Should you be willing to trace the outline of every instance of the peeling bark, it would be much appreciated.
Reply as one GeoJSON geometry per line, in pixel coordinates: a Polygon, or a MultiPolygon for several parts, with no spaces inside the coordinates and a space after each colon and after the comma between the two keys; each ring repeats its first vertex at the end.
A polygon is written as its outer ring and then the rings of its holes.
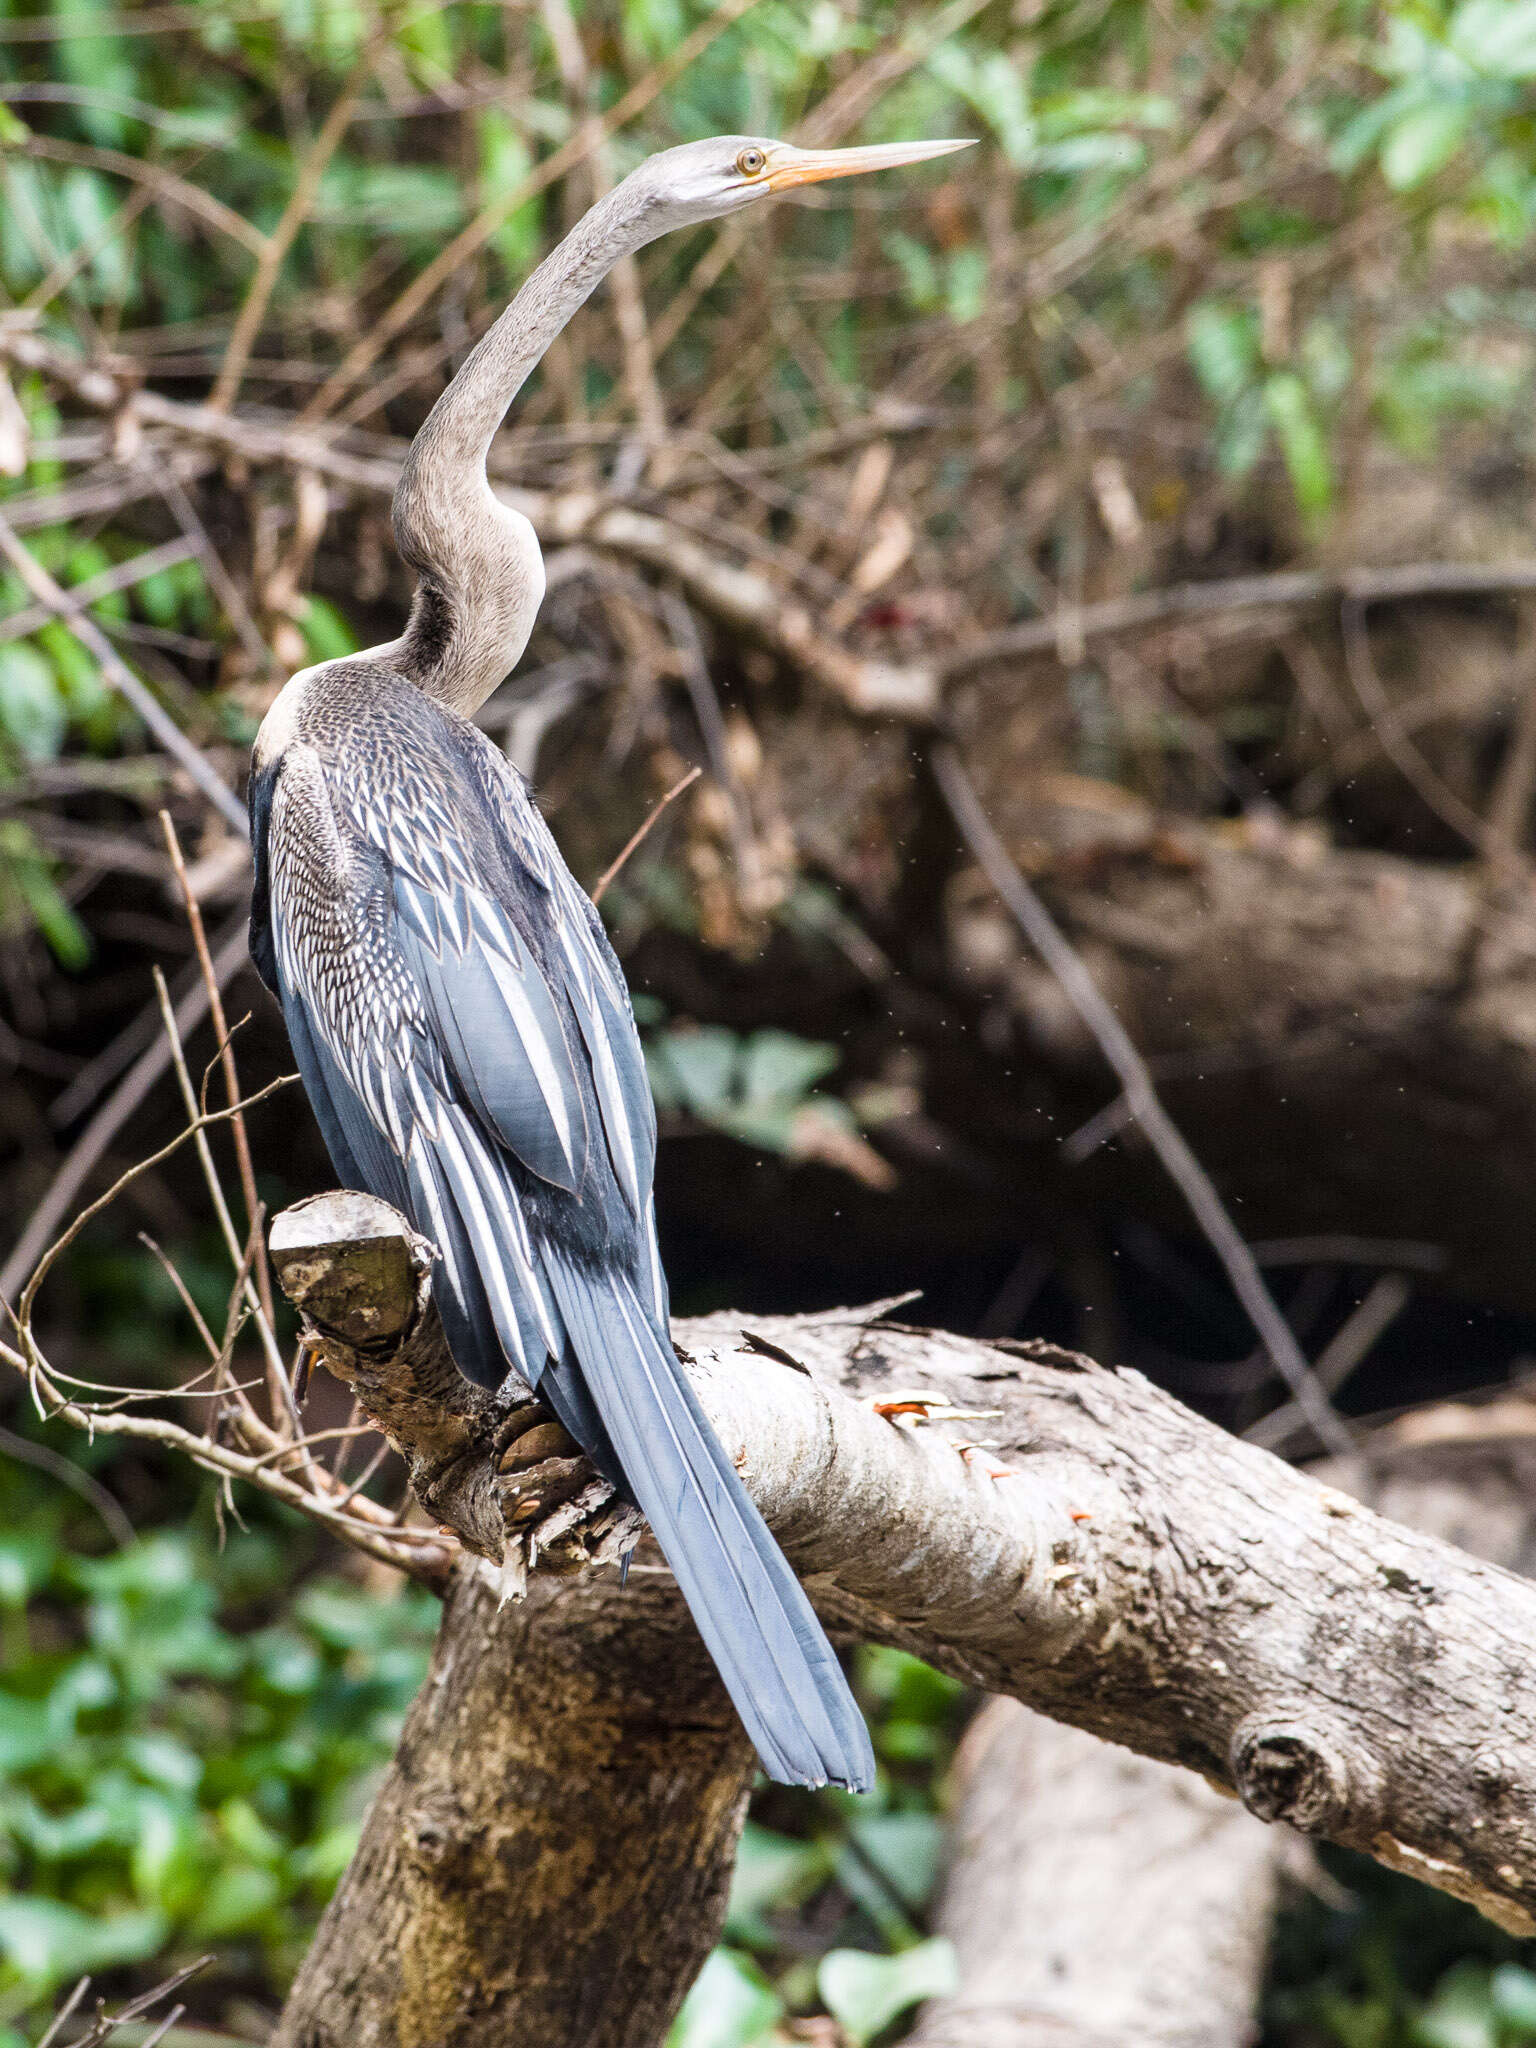
{"type": "MultiPolygon", "coordinates": [[[[1513,1931],[1536,1932],[1536,1587],[1395,1523],[1203,1422],[1141,1378],[1044,1345],[999,1345],[894,1327],[847,1312],[808,1319],[713,1318],[678,1326],[704,1408],[825,1617],[860,1638],[897,1644],[987,1690],[1012,1695],[1062,1721],[1233,1787],[1253,1813],[1352,1846],[1468,1900],[1513,1931]]],[[[517,1929],[469,1901],[549,1834],[579,1861],[604,1861],[657,1834],[655,1903],[637,1866],[633,1910],[650,1927],[672,1908],[684,1865],[701,1873],[689,1909],[708,1930],[722,1904],[728,1856],[710,1813],[741,1797],[750,1767],[723,1696],[674,1605],[663,1628],[650,1589],[620,1597],[596,1574],[508,1609],[490,1628],[457,1622],[491,1600],[489,1565],[465,1559],[456,1576],[437,1665],[411,1726],[463,1733],[403,1746],[284,2020],[283,2048],[353,2040],[476,2048],[499,2039],[561,2040],[538,2015],[574,2011],[594,1968],[585,1921],[556,1943],[541,1935],[531,1991],[517,1929]],[[434,2033],[362,1968],[373,1946],[401,1947],[400,1817],[440,1751],[465,1834],[491,1844],[451,1904],[487,1957],[459,1967],[460,2004],[432,2006],[434,2033]],[[573,1689],[524,1663],[544,1646],[580,1671],[573,1689]],[[696,1844],[673,1841],[657,1816],[697,1810],[696,1844]],[[689,1776],[688,1730],[711,1729],[709,1761],[689,1776]],[[607,1732],[596,1754],[585,1721],[607,1732]]],[[[403,1344],[366,1360],[329,1334],[326,1351],[410,1454],[410,1360],[431,1341],[431,1304],[419,1298],[403,1344]]],[[[655,2038],[631,2029],[634,2012],[662,2013],[681,1991],[677,1959],[658,1932],[654,1951],[625,1949],[625,1987],[577,2037],[594,2048],[655,2038]]],[[[434,1493],[434,1514],[495,1489],[502,1437],[495,1421],[465,1434],[456,1487],[434,1493]]],[[[488,1513],[474,1526],[475,1547],[495,1553],[497,1533],[488,1513]]],[[[332,1230],[325,1262],[345,1267],[345,1238],[332,1230]]],[[[390,1216],[374,1203],[368,1260],[390,1216]]]]}

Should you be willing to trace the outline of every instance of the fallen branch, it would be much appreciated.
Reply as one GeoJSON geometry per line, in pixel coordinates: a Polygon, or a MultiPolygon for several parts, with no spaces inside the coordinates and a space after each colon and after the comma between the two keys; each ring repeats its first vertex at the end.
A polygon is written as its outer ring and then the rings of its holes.
{"type": "Polygon", "coordinates": [[[966,1734],[955,1768],[957,1802],[950,1824],[949,1869],[934,1924],[956,1944],[960,1989],[925,2009],[909,2048],[1209,2048],[1249,2048],[1275,1893],[1281,1839],[1192,1773],[1146,1760],[1029,1712],[1011,1699],[986,1704],[966,1734]]]}
{"type": "MultiPolygon", "coordinates": [[[[678,1326],[698,1395],[824,1614],[861,1638],[897,1644],[984,1689],[1010,1694],[1061,1720],[1233,1787],[1254,1813],[1354,1847],[1471,1902],[1508,1929],[1536,1931],[1536,1659],[1536,1587],[1392,1522],[1198,1419],[1133,1372],[1112,1372],[1047,1344],[1007,1347],[883,1325],[849,1314],[744,1325],[731,1316],[678,1326]],[[985,1415],[986,1449],[955,1434],[965,1413],[985,1415]]],[[[326,1349],[380,1419],[378,1383],[388,1383],[388,1431],[404,1449],[439,1405],[432,1385],[413,1391],[409,1351],[375,1342],[367,1353],[327,1328],[326,1349]]],[[[352,1293],[378,1306],[380,1241],[418,1246],[399,1274],[419,1274],[419,1243],[372,1198],[351,1196],[368,1220],[343,1226],[318,1203],[303,1211],[334,1288],[351,1265],[354,1234],[370,1275],[352,1293]]],[[[453,1487],[431,1493],[434,1514],[494,1493],[502,1440],[492,1416],[458,1429],[453,1487]]],[[[408,1331],[433,1317],[412,1279],[393,1282],[408,1331]]],[[[461,1530],[472,1548],[496,1554],[495,1516],[461,1530]]],[[[288,1253],[274,1253],[280,1279],[289,1284],[288,1253]]]]}
{"type": "MultiPolygon", "coordinates": [[[[1183,584],[1059,611],[977,636],[929,660],[890,661],[862,654],[820,629],[807,606],[762,570],[731,562],[673,519],[631,504],[626,492],[544,492],[501,483],[497,495],[529,519],[545,547],[583,543],[667,572],[718,623],[744,631],[858,714],[927,726],[939,715],[948,685],[982,668],[1184,619],[1269,610],[1285,613],[1421,597],[1487,595],[1536,589],[1536,558],[1492,564],[1429,561],[1379,568],[1366,565],[1335,571],[1287,571],[1183,584]]],[[[0,358],[51,376],[81,402],[165,434],[180,444],[213,448],[255,463],[307,471],[367,497],[392,498],[407,444],[371,443],[388,451],[364,456],[338,445],[338,436],[318,422],[256,419],[171,399],[137,387],[138,366],[84,362],[21,326],[0,326],[0,358]]],[[[669,480],[674,491],[698,479],[681,471],[669,480]]]]}

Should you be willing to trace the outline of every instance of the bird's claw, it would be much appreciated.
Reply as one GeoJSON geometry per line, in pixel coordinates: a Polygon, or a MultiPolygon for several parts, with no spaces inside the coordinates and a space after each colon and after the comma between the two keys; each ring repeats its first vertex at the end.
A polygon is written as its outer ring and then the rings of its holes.
{"type": "Polygon", "coordinates": [[[500,1582],[501,1599],[520,1598],[526,1590],[528,1573],[542,1560],[545,1569],[563,1576],[598,1562],[615,1562],[633,1543],[641,1525],[638,1513],[614,1499],[613,1486],[596,1471],[579,1445],[540,1401],[520,1403],[505,1419],[498,1434],[495,1458],[496,1483],[506,1535],[500,1582]]]}

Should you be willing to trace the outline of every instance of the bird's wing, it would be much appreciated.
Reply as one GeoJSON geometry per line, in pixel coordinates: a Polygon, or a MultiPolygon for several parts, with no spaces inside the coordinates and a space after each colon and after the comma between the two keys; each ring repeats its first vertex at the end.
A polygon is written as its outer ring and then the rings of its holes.
{"type": "MultiPolygon", "coordinates": [[[[453,825],[444,806],[430,797],[382,806],[301,746],[288,749],[274,794],[269,831],[273,942],[285,1012],[308,1092],[339,1173],[399,1205],[442,1252],[435,1287],[453,1355],[472,1377],[494,1385],[511,1366],[531,1381],[564,1349],[562,1329],[523,1210],[522,1189],[539,1182],[600,1203],[617,1182],[625,1215],[609,1219],[644,1256],[652,1291],[664,1305],[649,1196],[653,1122],[632,1123],[621,1065],[643,1066],[616,963],[606,962],[585,923],[571,932],[565,893],[585,903],[562,869],[509,873],[524,851],[516,839],[497,839],[490,859],[473,816],[453,825]],[[600,1123],[614,1178],[597,1173],[590,1126],[600,1123]],[[519,920],[511,906],[519,883],[529,892],[519,920]]],[[[541,869],[548,850],[529,845],[541,869]]]]}
{"type": "Polygon", "coordinates": [[[662,1332],[668,1328],[669,1304],[657,1240],[652,1192],[657,1142],[655,1108],[627,984],[595,906],[569,873],[547,825],[502,756],[487,741],[481,760],[489,800],[529,873],[548,894],[550,934],[559,951],[558,974],[585,1051],[607,1155],[617,1184],[641,1233],[647,1289],[662,1332]]]}

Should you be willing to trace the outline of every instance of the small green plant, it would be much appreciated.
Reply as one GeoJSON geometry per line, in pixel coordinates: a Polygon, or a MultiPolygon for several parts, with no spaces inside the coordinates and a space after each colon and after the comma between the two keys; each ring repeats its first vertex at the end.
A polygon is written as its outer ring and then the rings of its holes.
{"type": "Polygon", "coordinates": [[[5,2028],[83,1973],[164,1956],[179,1962],[210,1946],[227,1959],[246,1953],[280,1982],[301,1955],[317,1912],[350,1857],[370,1789],[424,1673],[437,1603],[405,1586],[378,1591],[325,1572],[303,1581],[292,1600],[294,1543],[312,1544],[310,1533],[265,1520],[231,1533],[222,1553],[202,1530],[166,1526],[106,1555],[83,1555],[70,1542],[78,1504],[0,1458],[0,1637],[4,1650],[0,1731],[0,2043],[23,2038],[5,2028]]]}

